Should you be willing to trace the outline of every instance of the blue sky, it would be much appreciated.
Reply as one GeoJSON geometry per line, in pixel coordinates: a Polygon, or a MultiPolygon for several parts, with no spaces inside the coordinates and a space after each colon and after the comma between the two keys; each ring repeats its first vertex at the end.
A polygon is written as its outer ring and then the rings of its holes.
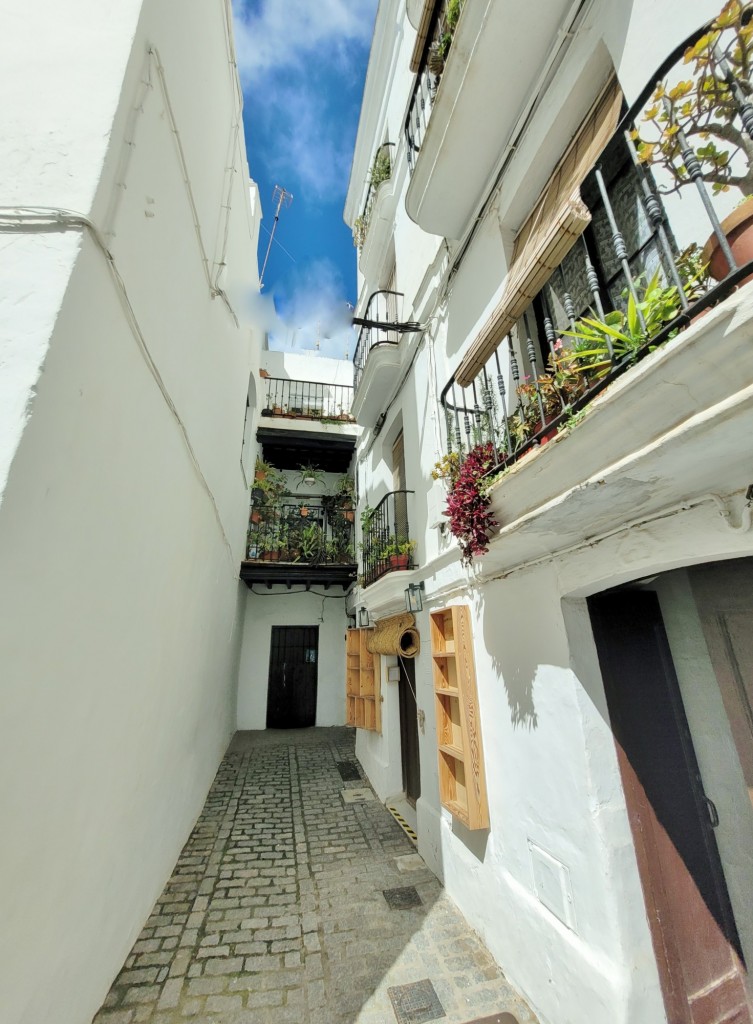
{"type": "Polygon", "coordinates": [[[251,175],[259,186],[264,216],[260,233],[259,266],[263,262],[276,208],[272,198],[274,185],[284,186],[294,197],[291,207],[283,209],[264,277],[264,294],[273,296],[279,318],[272,345],[297,350],[312,349],[319,329],[322,353],[341,358],[354,347],[346,303],[356,302],[356,250],[342,216],[377,0],[233,0],[238,60],[245,101],[244,123],[251,175]]]}

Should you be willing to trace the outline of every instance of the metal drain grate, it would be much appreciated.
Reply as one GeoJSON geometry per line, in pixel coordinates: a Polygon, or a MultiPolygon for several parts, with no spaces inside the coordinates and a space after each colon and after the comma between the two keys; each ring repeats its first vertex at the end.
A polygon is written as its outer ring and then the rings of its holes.
{"type": "Polygon", "coordinates": [[[411,984],[389,988],[388,992],[398,1024],[421,1024],[425,1022],[438,1019],[447,1016],[429,978],[411,984]]]}
{"type": "Polygon", "coordinates": [[[415,887],[411,886],[400,887],[383,891],[384,897],[390,909],[406,909],[423,905],[420,897],[415,887]]]}
{"type": "Polygon", "coordinates": [[[336,766],[343,781],[361,781],[361,776],[358,767],[354,762],[346,761],[336,762],[336,766]]]}

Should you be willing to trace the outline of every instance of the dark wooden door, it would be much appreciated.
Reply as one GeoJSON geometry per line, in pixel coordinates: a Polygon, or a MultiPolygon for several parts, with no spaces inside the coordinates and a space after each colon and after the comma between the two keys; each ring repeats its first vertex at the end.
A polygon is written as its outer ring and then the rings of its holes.
{"type": "Polygon", "coordinates": [[[650,592],[624,591],[592,598],[589,603],[653,943],[670,1024],[752,1024],[739,943],[712,825],[714,809],[706,800],[656,595],[650,592]]]}
{"type": "Polygon", "coordinates": [[[689,574],[708,649],[719,687],[750,798],[753,804],[753,559],[747,558],[697,567],[690,570],[689,574]]]}
{"type": "Polygon", "coordinates": [[[408,801],[414,806],[421,793],[420,778],[419,745],[417,711],[415,692],[415,662],[411,659],[399,658],[400,673],[399,690],[402,771],[404,788],[408,801]]]}
{"type": "Polygon", "coordinates": [[[266,724],[268,728],[301,728],[315,725],[316,711],[318,651],[318,626],[272,626],[266,724]]]}

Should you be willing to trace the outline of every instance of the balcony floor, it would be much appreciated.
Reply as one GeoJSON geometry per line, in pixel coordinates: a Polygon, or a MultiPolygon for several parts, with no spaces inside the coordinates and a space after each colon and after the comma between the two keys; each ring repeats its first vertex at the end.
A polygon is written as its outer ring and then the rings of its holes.
{"type": "Polygon", "coordinates": [[[357,575],[357,565],[353,563],[332,563],[317,565],[306,563],[299,563],[259,560],[246,560],[241,563],[240,578],[251,589],[254,584],[262,584],[268,587],[282,585],[290,587],[304,584],[308,587],[322,587],[326,589],[332,586],[339,586],[346,591],[355,580],[357,575]]]}

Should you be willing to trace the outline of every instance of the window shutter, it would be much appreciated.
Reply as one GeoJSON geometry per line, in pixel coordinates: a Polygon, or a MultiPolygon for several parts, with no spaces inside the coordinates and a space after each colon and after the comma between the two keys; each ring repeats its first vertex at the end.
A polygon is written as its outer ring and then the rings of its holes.
{"type": "Polygon", "coordinates": [[[456,382],[464,387],[470,384],[578,239],[590,221],[590,214],[580,197],[580,186],[613,135],[618,122],[623,96],[614,76],[594,104],[516,238],[511,263],[502,297],[463,359],[455,375],[456,382]]]}

